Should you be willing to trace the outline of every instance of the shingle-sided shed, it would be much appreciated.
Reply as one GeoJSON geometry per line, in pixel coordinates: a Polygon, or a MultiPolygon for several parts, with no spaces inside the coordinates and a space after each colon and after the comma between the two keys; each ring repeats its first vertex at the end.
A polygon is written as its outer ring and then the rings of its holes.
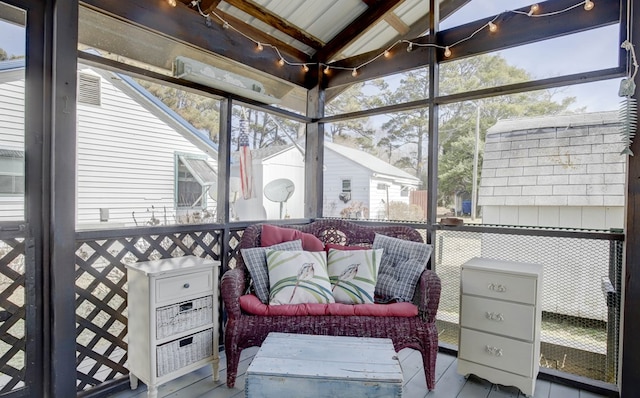
{"type": "Polygon", "coordinates": [[[598,229],[622,228],[624,220],[626,156],[620,154],[624,146],[619,134],[618,115],[617,111],[522,118],[499,121],[487,131],[477,204],[481,207],[483,224],[491,224],[598,229]]]}

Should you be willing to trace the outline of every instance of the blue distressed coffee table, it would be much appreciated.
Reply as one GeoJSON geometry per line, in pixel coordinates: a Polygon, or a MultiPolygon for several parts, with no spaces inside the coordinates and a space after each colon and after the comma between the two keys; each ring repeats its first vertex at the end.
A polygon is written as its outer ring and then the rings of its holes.
{"type": "Polygon", "coordinates": [[[389,398],[402,396],[403,375],[398,358],[393,346],[391,339],[308,335],[298,334],[270,333],[253,359],[246,373],[245,393],[247,398],[278,397],[288,396],[300,398],[334,397],[379,397],[389,398]]]}

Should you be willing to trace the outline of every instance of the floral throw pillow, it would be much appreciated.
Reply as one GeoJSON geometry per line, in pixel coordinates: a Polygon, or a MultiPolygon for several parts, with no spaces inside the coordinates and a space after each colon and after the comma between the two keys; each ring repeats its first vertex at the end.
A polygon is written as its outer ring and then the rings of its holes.
{"type": "Polygon", "coordinates": [[[270,285],[269,305],[313,303],[331,303],[335,302],[332,292],[327,271],[326,252],[292,251],[286,251],[267,249],[266,254],[270,285]]]}
{"type": "Polygon", "coordinates": [[[330,248],[328,252],[328,272],[334,298],[336,302],[347,304],[366,304],[374,302],[374,293],[381,260],[383,253],[383,249],[373,250],[338,250],[330,248]]]}
{"type": "Polygon", "coordinates": [[[400,239],[379,234],[375,234],[373,249],[384,249],[375,290],[376,302],[382,303],[394,301],[403,302],[410,302],[413,297],[416,285],[429,260],[432,250],[432,246],[428,244],[400,239]]]}
{"type": "MultiPolygon", "coordinates": [[[[267,304],[269,300],[269,290],[270,284],[265,250],[268,248],[262,247],[257,247],[253,248],[240,249],[246,267],[250,273],[254,291],[256,295],[263,303],[267,304]]],[[[292,241],[285,242],[271,246],[270,249],[297,251],[301,251],[303,246],[300,239],[292,241]]]]}

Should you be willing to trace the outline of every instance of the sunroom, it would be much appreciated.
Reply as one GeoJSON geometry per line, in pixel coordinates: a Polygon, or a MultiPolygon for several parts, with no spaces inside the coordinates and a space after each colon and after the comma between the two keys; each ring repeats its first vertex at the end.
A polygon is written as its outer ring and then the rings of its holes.
{"type": "MultiPolygon", "coordinates": [[[[361,225],[401,225],[416,229],[433,248],[429,266],[443,282],[437,316],[440,363],[452,364],[431,393],[421,381],[405,382],[404,395],[508,393],[479,378],[452,380],[459,348],[461,268],[475,257],[539,264],[545,269],[541,303],[539,378],[554,396],[639,396],[640,347],[633,337],[640,332],[634,311],[640,292],[633,280],[639,271],[640,244],[634,227],[640,184],[635,145],[638,25],[638,10],[631,0],[549,0],[544,2],[469,0],[383,0],[281,1],[195,0],[75,1],[0,0],[0,339],[0,397],[145,396],[145,386],[130,391],[128,354],[130,297],[127,267],[140,262],[192,255],[221,263],[219,276],[236,265],[243,230],[256,223],[299,226],[318,220],[346,220],[361,225]]],[[[244,396],[241,383],[230,389],[207,374],[190,389],[175,382],[160,387],[160,396],[244,396]]],[[[410,351],[403,351],[404,368],[423,366],[410,351]]],[[[225,330],[225,309],[220,305],[220,330],[225,330]]]]}

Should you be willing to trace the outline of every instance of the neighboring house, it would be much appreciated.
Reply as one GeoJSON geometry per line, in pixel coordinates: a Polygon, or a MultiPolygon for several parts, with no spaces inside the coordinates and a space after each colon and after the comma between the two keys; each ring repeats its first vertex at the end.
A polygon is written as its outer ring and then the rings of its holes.
{"type": "Polygon", "coordinates": [[[624,147],[619,133],[618,114],[614,111],[582,114],[525,118],[499,121],[487,131],[477,205],[481,206],[483,223],[524,226],[559,227],[597,229],[622,228],[624,219],[626,157],[620,154],[624,147]]]}
{"type": "Polygon", "coordinates": [[[388,219],[387,206],[390,202],[400,202],[409,204],[410,192],[416,190],[420,187],[421,181],[416,177],[366,152],[330,142],[325,142],[324,198],[323,215],[331,217],[339,217],[344,208],[356,208],[351,213],[352,217],[367,217],[367,214],[359,214],[357,208],[354,204],[361,202],[364,208],[363,213],[368,212],[368,218],[377,219],[388,219]]]}
{"type": "MultiPolygon", "coordinates": [[[[400,202],[409,204],[410,192],[419,188],[420,180],[408,173],[366,152],[330,142],[325,142],[324,163],[324,198],[323,215],[327,217],[341,217],[342,210],[346,208],[350,217],[380,219],[386,219],[388,202],[400,202]]],[[[304,148],[296,145],[287,145],[252,150],[255,198],[247,202],[240,199],[235,202],[236,208],[242,207],[236,216],[241,220],[257,219],[261,217],[272,219],[280,218],[279,203],[269,201],[264,195],[264,187],[274,180],[284,178],[291,180],[296,190],[284,206],[283,217],[298,218],[304,217],[304,148]],[[262,217],[258,210],[262,204],[264,211],[262,217]]],[[[239,176],[238,162],[234,160],[231,172],[232,176],[239,176]]]]}
{"type": "MultiPolygon", "coordinates": [[[[217,182],[215,163],[217,152],[215,144],[129,77],[120,74],[102,71],[80,65],[78,73],[77,130],[77,147],[76,222],[78,228],[107,228],[164,223],[188,222],[187,216],[215,206],[207,193],[217,182]]],[[[0,153],[5,157],[1,159],[6,164],[7,153],[12,153],[22,168],[24,123],[24,64],[1,62],[0,67],[0,113],[5,121],[0,123],[0,153]]],[[[14,219],[22,217],[22,198],[24,191],[17,188],[13,194],[0,193],[0,220],[14,219]]],[[[13,168],[2,167],[3,173],[13,168]]]]}
{"type": "MultiPolygon", "coordinates": [[[[499,121],[487,131],[478,202],[481,210],[483,224],[562,228],[599,229],[622,228],[624,223],[626,157],[620,154],[624,147],[619,132],[618,113],[614,111],[568,115],[525,118],[499,121]]],[[[481,255],[485,257],[543,264],[546,272],[554,276],[544,279],[543,311],[607,321],[607,306],[601,289],[584,289],[585,286],[599,286],[601,277],[607,276],[615,258],[609,258],[609,241],[591,243],[589,248],[582,247],[581,239],[551,239],[543,237],[531,237],[515,240],[512,235],[496,235],[491,238],[492,245],[480,238],[481,255]],[[536,249],[513,251],[530,255],[516,258],[503,248],[515,245],[536,249]]]]}

